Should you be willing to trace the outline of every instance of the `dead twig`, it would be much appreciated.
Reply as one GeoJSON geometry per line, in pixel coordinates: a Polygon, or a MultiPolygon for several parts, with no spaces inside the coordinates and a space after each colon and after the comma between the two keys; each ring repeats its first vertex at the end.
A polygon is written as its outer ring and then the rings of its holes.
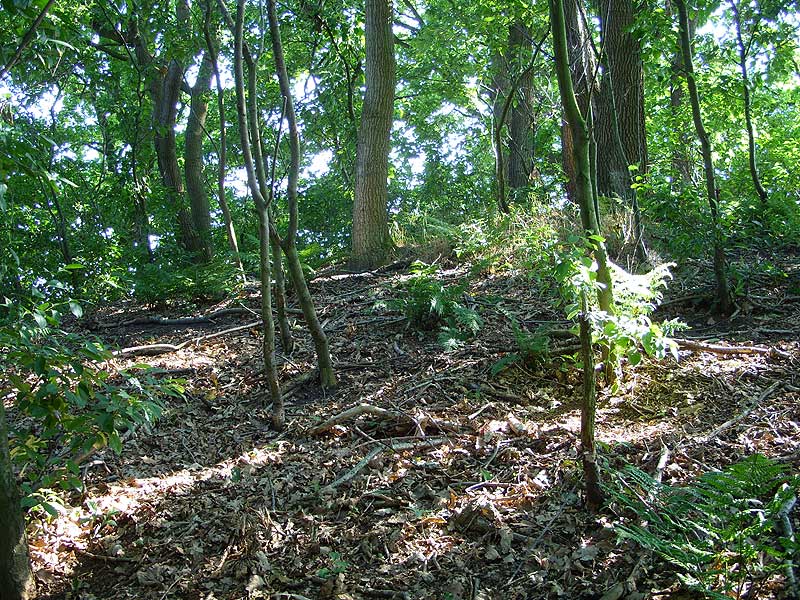
{"type": "Polygon", "coordinates": [[[702,441],[705,444],[717,437],[724,431],[747,416],[750,412],[764,401],[769,396],[782,386],[783,382],[777,381],[770,386],[760,394],[760,396],[756,399],[741,413],[730,419],[718,427],[705,437],[702,441]]]}

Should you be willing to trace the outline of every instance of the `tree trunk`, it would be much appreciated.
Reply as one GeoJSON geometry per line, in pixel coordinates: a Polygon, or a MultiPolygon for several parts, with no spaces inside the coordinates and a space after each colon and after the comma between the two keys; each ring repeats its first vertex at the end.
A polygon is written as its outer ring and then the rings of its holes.
{"type": "Polygon", "coordinates": [[[224,94],[218,64],[216,45],[210,29],[211,0],[206,0],[205,9],[204,34],[208,53],[211,63],[213,74],[216,82],[220,132],[219,145],[217,184],[218,202],[223,215],[229,247],[233,255],[234,261],[244,281],[245,278],[244,270],[239,252],[238,241],[227,200],[225,188],[227,153],[227,143],[226,120],[224,100],[224,94]]]}
{"type": "MultiPolygon", "coordinates": [[[[272,270],[273,270],[276,316],[278,323],[282,350],[286,355],[290,355],[294,349],[294,341],[290,324],[288,318],[287,311],[285,274],[282,260],[283,252],[281,246],[281,240],[276,231],[271,233],[270,237],[273,263],[272,270]]],[[[271,220],[274,224],[274,216],[271,216],[271,220]]]]}
{"type": "MultiPolygon", "coordinates": [[[[595,57],[592,51],[590,33],[586,28],[587,20],[582,0],[567,0],[562,4],[566,28],[566,48],[573,92],[580,114],[588,116],[597,89],[595,76],[597,71],[595,57]]],[[[569,200],[577,204],[578,200],[577,166],[574,161],[574,133],[569,123],[563,123],[562,128],[562,164],[566,179],[565,187],[569,200]]]]}
{"type": "Polygon", "coordinates": [[[390,150],[390,136],[393,119],[395,84],[394,36],[392,29],[392,0],[365,0],[365,28],[366,50],[365,76],[366,86],[358,138],[353,220],[351,266],[358,270],[368,270],[380,265],[386,260],[391,244],[388,228],[388,157],[390,150]]]}
{"type": "Polygon", "coordinates": [[[588,312],[588,305],[586,297],[582,292],[581,297],[582,308],[579,319],[581,354],[583,365],[583,387],[581,417],[581,451],[585,482],[586,498],[586,506],[591,512],[599,509],[603,501],[603,493],[599,483],[600,479],[595,446],[596,404],[596,385],[594,351],[592,343],[592,335],[588,312]]]}
{"type": "Polygon", "coordinates": [[[732,304],[726,274],[726,260],[724,250],[724,238],[719,220],[719,208],[710,140],[703,123],[698,92],[694,75],[688,15],[684,0],[675,0],[679,13],[679,39],[696,133],[701,145],[706,186],[706,192],[712,219],[712,240],[714,272],[716,281],[718,310],[723,314],[730,314],[732,304]]]}
{"type": "Polygon", "coordinates": [[[519,74],[514,91],[516,101],[511,106],[511,119],[509,125],[508,176],[509,190],[513,202],[518,190],[526,188],[530,185],[533,171],[534,155],[533,90],[533,71],[526,65],[532,54],[532,44],[530,28],[519,22],[511,26],[509,36],[509,55],[519,74]]]}
{"type": "Polygon", "coordinates": [[[10,460],[5,412],[3,402],[0,400],[0,597],[4,600],[27,600],[35,597],[35,585],[30,568],[27,542],[25,532],[25,523],[20,504],[20,500],[10,460]]]}
{"type": "Polygon", "coordinates": [[[762,203],[766,204],[768,197],[767,193],[760,180],[757,164],[756,153],[755,136],[752,121],[749,77],[747,67],[747,49],[744,43],[741,30],[741,20],[739,10],[734,0],[729,0],[733,11],[739,55],[739,62],[742,78],[743,94],[746,128],[748,136],[749,168],[754,187],[762,203]]]}
{"type": "MultiPolygon", "coordinates": [[[[673,190],[679,191],[688,187],[692,184],[692,163],[688,149],[691,145],[690,136],[684,127],[684,121],[680,117],[680,109],[683,103],[684,92],[682,67],[683,63],[681,47],[678,45],[671,59],[670,68],[670,107],[672,115],[672,121],[676,130],[672,151],[673,190]]],[[[689,39],[693,39],[695,31],[695,19],[689,19],[689,39]]]]}
{"type": "Polygon", "coordinates": [[[289,212],[289,223],[288,230],[282,245],[286,258],[291,278],[308,328],[313,340],[317,357],[320,385],[324,388],[335,388],[337,383],[329,348],[327,337],[319,321],[302,269],[296,246],[296,239],[298,218],[297,197],[297,184],[299,176],[300,158],[299,136],[288,74],[286,67],[274,0],[267,0],[268,17],[275,63],[285,110],[290,148],[290,162],[287,189],[287,197],[289,212]]]}
{"type": "Polygon", "coordinates": [[[645,175],[647,171],[647,153],[644,109],[644,79],[640,43],[631,31],[635,18],[634,0],[599,0],[598,5],[600,13],[605,61],[605,70],[597,105],[596,133],[598,148],[598,193],[602,196],[620,198],[631,210],[633,217],[633,231],[635,254],[642,261],[646,255],[644,244],[641,217],[636,190],[632,188],[633,180],[629,166],[636,166],[638,175],[645,175]]]}
{"type": "MultiPolygon", "coordinates": [[[[600,235],[594,199],[590,155],[590,132],[577,100],[571,73],[567,37],[567,30],[563,0],[550,0],[550,11],[557,78],[566,121],[571,131],[572,149],[572,162],[575,168],[575,194],[580,210],[582,227],[586,234],[600,235]]],[[[596,508],[602,496],[599,486],[599,480],[594,445],[595,372],[591,334],[587,317],[588,306],[584,295],[580,325],[581,331],[581,342],[584,365],[584,402],[582,412],[582,449],[588,508],[596,508]]],[[[598,304],[601,310],[613,315],[613,290],[605,247],[601,241],[596,241],[592,253],[597,265],[597,282],[602,284],[598,291],[598,304]]],[[[587,106],[587,115],[591,109],[587,106]]]]}
{"type": "Polygon", "coordinates": [[[209,89],[213,68],[210,54],[205,51],[195,83],[191,91],[190,109],[185,136],[184,169],[190,214],[190,222],[185,236],[187,240],[187,249],[193,254],[192,259],[198,262],[209,262],[213,254],[211,235],[211,227],[210,208],[203,175],[203,143],[208,106],[205,95],[209,89]]]}
{"type": "Polygon", "coordinates": [[[234,69],[237,110],[243,159],[247,175],[248,185],[256,206],[259,222],[260,278],[262,296],[261,317],[264,330],[262,343],[265,375],[268,383],[272,405],[272,426],[277,430],[282,430],[285,425],[285,414],[283,400],[278,382],[274,353],[275,343],[275,329],[272,314],[270,249],[270,218],[269,207],[263,194],[263,164],[261,157],[257,99],[255,85],[255,66],[248,52],[248,86],[249,104],[245,97],[244,70],[243,66],[245,49],[243,37],[243,27],[245,0],[238,0],[236,20],[234,26],[234,69]],[[259,162],[254,162],[253,151],[254,149],[259,162]],[[259,170],[259,177],[256,176],[256,166],[259,170]]]}

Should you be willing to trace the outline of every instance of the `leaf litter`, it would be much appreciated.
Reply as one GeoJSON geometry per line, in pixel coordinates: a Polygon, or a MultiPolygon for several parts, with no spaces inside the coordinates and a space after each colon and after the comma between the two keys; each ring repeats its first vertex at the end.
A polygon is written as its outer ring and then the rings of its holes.
{"type": "MultiPolygon", "coordinates": [[[[333,393],[323,393],[307,375],[313,368],[313,347],[298,325],[294,355],[278,356],[287,405],[287,429],[279,434],[270,430],[257,329],[244,329],[146,359],[150,365],[186,379],[186,399],[174,401],[153,429],[142,427],[130,436],[120,457],[103,450],[83,467],[87,491],[53,520],[32,524],[29,533],[33,563],[43,598],[233,599],[237,598],[427,598],[472,599],[674,597],[680,588],[673,569],[631,542],[618,542],[612,526],[617,516],[609,509],[592,516],[582,508],[580,463],[577,452],[580,427],[580,380],[567,361],[536,365],[517,360],[493,375],[492,366],[514,349],[509,313],[524,326],[560,322],[560,315],[519,276],[474,279],[470,290],[486,324],[477,339],[448,354],[437,345],[435,333],[410,330],[399,315],[378,306],[391,295],[398,276],[387,273],[372,277],[327,276],[311,283],[338,369],[340,385],[333,393]]],[[[770,289],[780,313],[752,307],[730,321],[694,329],[707,338],[768,343],[790,353],[790,358],[681,352],[680,360],[648,361],[627,371],[618,392],[601,391],[596,432],[605,461],[615,467],[626,461],[653,474],[664,446],[672,452],[663,472],[665,483],[682,483],[756,452],[797,467],[800,462],[800,416],[797,331],[800,324],[798,305],[770,289]]],[[[154,322],[140,307],[128,307],[124,313],[103,315],[102,336],[120,345],[182,342],[238,326],[253,316],[233,310],[210,322],[166,325],[154,322]]],[[[683,309],[680,278],[665,310],[683,309]]],[[[143,360],[120,356],[115,363],[119,368],[143,360]]],[[[242,306],[257,306],[256,295],[240,298],[242,306]]],[[[778,586],[764,597],[782,597],[778,586]]]]}

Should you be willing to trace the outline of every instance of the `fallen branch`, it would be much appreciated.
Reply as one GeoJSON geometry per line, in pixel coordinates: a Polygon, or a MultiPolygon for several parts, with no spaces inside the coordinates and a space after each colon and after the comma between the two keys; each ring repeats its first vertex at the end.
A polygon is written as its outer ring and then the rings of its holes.
{"type": "Polygon", "coordinates": [[[784,358],[791,358],[790,354],[781,350],[774,348],[755,346],[725,346],[716,344],[712,344],[686,339],[674,339],[680,349],[692,351],[706,352],[723,355],[744,354],[750,354],[776,356],[784,358]]]}
{"type": "Polygon", "coordinates": [[[717,437],[724,431],[747,416],[751,411],[759,405],[774,392],[781,387],[782,383],[780,380],[771,385],[741,413],[725,422],[714,430],[704,438],[703,443],[705,444],[717,437]]]}
{"type": "Polygon", "coordinates": [[[378,455],[387,449],[395,452],[412,449],[425,445],[429,446],[446,442],[446,438],[422,438],[418,440],[410,442],[391,442],[387,444],[379,440],[375,441],[381,444],[370,451],[367,455],[335,481],[323,487],[320,491],[324,493],[333,491],[339,486],[352,479],[362,470],[378,455]]]}
{"type": "Polygon", "coordinates": [[[312,428],[308,431],[312,435],[317,435],[329,430],[340,423],[366,414],[388,419],[404,419],[414,421],[403,413],[377,407],[362,403],[346,410],[332,417],[323,423],[312,428]]]}
{"type": "Polygon", "coordinates": [[[193,344],[198,345],[203,342],[214,338],[259,326],[261,321],[254,322],[188,340],[177,345],[167,344],[156,344],[130,347],[121,349],[112,353],[117,357],[122,356],[155,355],[178,351],[193,344]]]}
{"type": "Polygon", "coordinates": [[[115,323],[103,322],[96,323],[98,327],[106,328],[141,325],[153,325],[168,326],[196,324],[214,322],[212,320],[231,315],[257,314],[250,309],[243,307],[235,307],[222,309],[203,315],[189,317],[169,318],[162,317],[157,315],[153,316],[139,317],[128,320],[115,323]]]}

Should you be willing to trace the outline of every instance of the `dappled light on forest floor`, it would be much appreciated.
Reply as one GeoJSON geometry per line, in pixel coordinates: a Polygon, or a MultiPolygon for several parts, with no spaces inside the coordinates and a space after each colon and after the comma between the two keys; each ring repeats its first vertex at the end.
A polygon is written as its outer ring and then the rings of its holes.
{"type": "MultiPolygon", "coordinates": [[[[430,332],[410,330],[384,302],[391,299],[395,282],[391,274],[368,279],[347,278],[314,282],[322,317],[333,331],[332,348],[339,366],[340,388],[326,396],[302,376],[311,363],[309,341],[302,339],[293,357],[279,357],[287,404],[287,429],[279,435],[269,430],[256,332],[245,330],[149,359],[153,365],[186,379],[186,400],[174,400],[151,432],[140,428],[130,438],[121,457],[102,450],[86,467],[87,492],[76,508],[32,529],[31,548],[40,583],[58,597],[124,598],[280,598],[279,592],[307,598],[468,598],[597,597],[624,584],[633,593],[675,590],[675,571],[631,542],[618,541],[612,526],[622,517],[609,508],[594,516],[584,511],[578,454],[580,378],[570,362],[515,361],[498,370],[491,367],[512,350],[509,314],[532,329],[541,321],[558,322],[552,310],[509,278],[477,279],[468,293],[486,323],[476,339],[445,354],[430,332]]],[[[677,485],[756,452],[797,466],[800,415],[796,358],[681,352],[677,364],[672,357],[627,368],[616,389],[602,388],[598,408],[598,433],[604,470],[629,463],[653,474],[666,448],[663,482],[677,485]]],[[[199,332],[148,325],[114,326],[104,316],[102,333],[130,345],[151,341],[174,343],[199,332]]],[[[233,328],[237,320],[228,317],[202,330],[233,328]]],[[[785,341],[779,347],[796,354],[796,340],[785,341]]]]}

